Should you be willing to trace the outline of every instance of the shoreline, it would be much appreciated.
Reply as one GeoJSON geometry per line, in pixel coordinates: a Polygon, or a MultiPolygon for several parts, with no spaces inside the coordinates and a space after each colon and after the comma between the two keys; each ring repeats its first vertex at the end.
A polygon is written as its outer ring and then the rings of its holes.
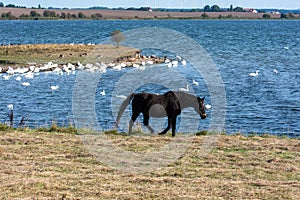
{"type": "MultiPolygon", "coordinates": [[[[281,14],[264,13],[238,12],[204,12],[200,11],[190,12],[175,12],[153,11],[123,10],[105,10],[73,9],[69,9],[65,10],[61,9],[42,9],[20,8],[0,8],[0,13],[10,13],[11,17],[8,19],[17,19],[40,20],[46,19],[69,20],[81,20],[85,19],[96,20],[104,20],[119,19],[117,20],[125,19],[129,20],[150,19],[214,19],[279,19],[282,17],[281,14]],[[57,16],[51,17],[47,17],[43,16],[45,11],[54,12],[57,16]],[[36,14],[36,16],[32,16],[30,15],[33,10],[36,14]],[[84,14],[80,17],[77,17],[79,13],[84,14]],[[268,18],[264,17],[264,15],[268,15],[268,18]]],[[[293,18],[300,19],[300,14],[293,14],[293,18]]],[[[4,18],[0,18],[1,19],[6,19],[4,18]]]]}

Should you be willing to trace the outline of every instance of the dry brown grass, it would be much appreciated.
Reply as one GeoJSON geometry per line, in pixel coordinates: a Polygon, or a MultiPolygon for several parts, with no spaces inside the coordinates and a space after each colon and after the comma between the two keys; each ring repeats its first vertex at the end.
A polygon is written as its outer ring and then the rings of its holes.
{"type": "Polygon", "coordinates": [[[27,65],[31,63],[41,64],[47,62],[53,62],[58,64],[75,63],[80,62],[84,63],[91,62],[93,63],[98,62],[112,62],[121,57],[134,55],[133,54],[139,50],[131,48],[122,46],[118,48],[112,45],[81,45],[59,44],[30,44],[26,45],[20,45],[0,46],[0,53],[1,57],[0,62],[5,65],[8,64],[23,65],[27,65]]]}
{"type": "MultiPolygon", "coordinates": [[[[204,158],[198,156],[204,136],[197,136],[190,148],[182,158],[160,170],[145,174],[129,174],[112,169],[96,160],[85,148],[78,136],[70,134],[54,133],[45,133],[33,131],[8,131],[0,133],[0,199],[7,199],[26,198],[33,199],[49,198],[54,199],[176,199],[299,199],[300,175],[300,139],[294,139],[270,137],[247,137],[239,135],[231,136],[220,135],[214,149],[204,158]]],[[[132,136],[110,135],[110,140],[123,149],[143,152],[145,148],[154,149],[173,139],[169,136],[142,136],[136,137],[132,136]]]]}

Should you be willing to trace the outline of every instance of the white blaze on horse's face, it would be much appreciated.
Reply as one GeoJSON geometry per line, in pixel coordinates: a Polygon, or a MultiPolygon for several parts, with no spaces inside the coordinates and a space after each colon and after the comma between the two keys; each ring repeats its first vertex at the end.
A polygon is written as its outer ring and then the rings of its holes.
{"type": "Polygon", "coordinates": [[[198,110],[195,111],[201,116],[201,119],[205,119],[207,115],[206,115],[204,102],[205,98],[205,97],[203,98],[197,97],[198,105],[198,110]]]}

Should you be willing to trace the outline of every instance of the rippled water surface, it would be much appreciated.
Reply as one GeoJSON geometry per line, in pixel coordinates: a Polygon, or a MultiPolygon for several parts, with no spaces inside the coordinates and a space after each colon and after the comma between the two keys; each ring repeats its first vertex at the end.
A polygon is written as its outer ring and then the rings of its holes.
{"type": "MultiPolygon", "coordinates": [[[[300,21],[234,21],[160,20],[147,21],[142,20],[124,21],[112,20],[114,21],[0,21],[0,45],[12,44],[57,43],[101,43],[107,39],[112,31],[118,29],[123,31],[146,27],[155,27],[166,28],[178,31],[197,41],[209,54],[215,63],[222,77],[226,92],[226,122],[224,130],[228,133],[234,133],[239,131],[245,133],[257,132],[258,133],[287,134],[291,136],[300,136],[300,93],[299,89],[300,81],[300,21]],[[250,77],[248,74],[257,70],[261,71],[257,77],[250,77]],[[274,73],[275,68],[279,73],[274,73]]],[[[0,75],[1,96],[0,101],[0,123],[8,122],[8,104],[14,104],[15,124],[23,117],[29,118],[25,124],[35,127],[49,125],[53,121],[63,125],[67,125],[74,122],[72,103],[74,85],[78,72],[76,74],[66,75],[58,75],[51,73],[40,73],[30,80],[23,77],[21,82],[15,80],[16,77],[10,77],[10,80],[4,80],[4,75],[0,75]],[[50,85],[59,85],[59,90],[54,91],[50,90],[50,85]],[[30,83],[30,87],[24,87],[21,83],[26,81],[30,83]]],[[[125,69],[121,71],[110,70],[102,75],[95,91],[95,103],[96,113],[100,126],[104,129],[112,129],[115,118],[111,106],[113,101],[117,98],[113,94],[118,80],[132,69],[125,69]],[[100,93],[104,88],[107,94],[101,97],[100,93]]],[[[195,93],[207,97],[207,103],[210,103],[210,96],[213,92],[208,90],[200,74],[196,74],[189,62],[187,66],[179,66],[176,70],[184,76],[187,81],[191,85],[193,79],[197,80],[201,85],[192,87],[195,93]]],[[[161,93],[167,90],[161,83],[144,85],[137,90],[157,93],[161,93]]],[[[186,86],[180,82],[168,78],[168,74],[161,73],[157,76],[165,77],[166,83],[173,84],[174,88],[186,86]]],[[[199,122],[198,130],[206,129],[209,125],[212,110],[208,110],[208,118],[199,122]]],[[[192,114],[194,110],[187,110],[184,114],[190,117],[190,123],[198,123],[199,117],[192,114]]],[[[165,125],[165,120],[152,119],[161,130],[165,125]]],[[[180,124],[179,131],[186,131],[191,124],[185,122],[180,124]]],[[[167,55],[158,50],[145,51],[143,53],[167,55]]],[[[161,68],[167,67],[162,64],[161,68]]]]}

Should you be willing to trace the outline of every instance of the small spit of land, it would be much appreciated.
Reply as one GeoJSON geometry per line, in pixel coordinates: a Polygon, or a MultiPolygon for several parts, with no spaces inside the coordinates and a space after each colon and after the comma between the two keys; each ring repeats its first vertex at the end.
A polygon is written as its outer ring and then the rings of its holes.
{"type": "Polygon", "coordinates": [[[13,68],[23,67],[28,68],[33,65],[39,67],[49,62],[56,63],[61,69],[63,65],[72,64],[79,68],[78,63],[95,65],[97,62],[100,68],[100,65],[109,65],[114,66],[123,63],[125,67],[136,65],[140,65],[148,63],[159,63],[164,62],[164,58],[140,56],[140,50],[129,47],[121,46],[117,48],[115,45],[101,44],[96,45],[94,44],[29,44],[25,45],[12,45],[0,46],[0,67],[2,67],[2,72],[6,72],[9,66],[13,68]]]}
{"type": "MultiPolygon", "coordinates": [[[[143,174],[130,174],[113,169],[101,163],[85,148],[80,139],[76,134],[58,132],[54,129],[49,129],[55,132],[43,132],[39,130],[21,130],[3,129],[0,133],[0,199],[9,199],[25,198],[34,199],[48,198],[55,199],[295,199],[300,199],[300,140],[296,139],[265,136],[219,135],[217,142],[211,152],[204,157],[199,156],[200,149],[205,136],[197,136],[185,154],[178,160],[159,170],[143,174]]],[[[109,140],[121,149],[141,153],[156,150],[174,139],[169,135],[165,136],[147,135],[142,134],[129,136],[124,135],[107,133],[109,140]]]]}

